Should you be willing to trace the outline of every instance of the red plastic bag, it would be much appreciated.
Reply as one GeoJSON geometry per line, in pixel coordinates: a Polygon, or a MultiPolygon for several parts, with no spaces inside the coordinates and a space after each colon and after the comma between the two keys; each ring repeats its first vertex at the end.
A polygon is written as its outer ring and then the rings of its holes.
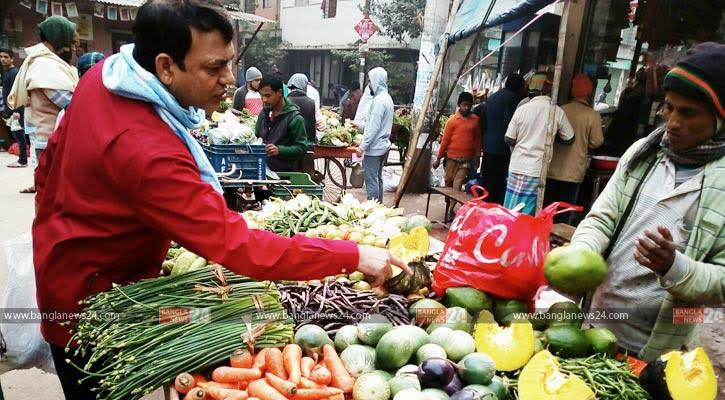
{"type": "Polygon", "coordinates": [[[449,232],[443,252],[433,274],[433,290],[440,295],[449,287],[470,286],[502,298],[531,300],[540,288],[546,284],[543,271],[544,258],[550,249],[549,238],[553,223],[553,217],[557,214],[569,211],[578,211],[582,208],[564,203],[553,203],[534,216],[523,214],[509,210],[497,204],[484,202],[488,194],[483,188],[474,185],[473,192],[482,192],[481,196],[465,203],[457,213],[449,232]]]}
{"type": "MultiPolygon", "coordinates": [[[[19,147],[18,143],[14,143],[9,147],[8,152],[9,154],[17,156],[19,155],[19,147]]],[[[27,152],[28,157],[30,154],[30,150],[28,145],[27,152]]]]}

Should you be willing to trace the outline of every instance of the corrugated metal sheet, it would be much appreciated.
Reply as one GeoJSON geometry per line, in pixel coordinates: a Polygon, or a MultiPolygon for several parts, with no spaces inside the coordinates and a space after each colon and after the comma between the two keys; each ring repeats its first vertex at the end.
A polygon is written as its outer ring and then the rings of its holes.
{"type": "Polygon", "coordinates": [[[485,24],[483,20],[490,5],[492,0],[464,0],[456,14],[449,38],[451,44],[466,38],[483,29],[501,24],[527,16],[533,15],[541,9],[554,2],[554,0],[496,0],[489,17],[485,24]]]}
{"type": "Polygon", "coordinates": [[[276,23],[275,21],[253,14],[236,11],[227,11],[231,18],[235,20],[239,20],[247,22],[258,23],[276,23]]]}

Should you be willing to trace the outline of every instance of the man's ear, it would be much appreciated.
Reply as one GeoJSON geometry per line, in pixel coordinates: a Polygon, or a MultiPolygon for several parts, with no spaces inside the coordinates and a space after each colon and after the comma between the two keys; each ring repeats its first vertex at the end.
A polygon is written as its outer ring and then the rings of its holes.
{"type": "Polygon", "coordinates": [[[171,56],[165,53],[159,53],[155,59],[155,63],[156,75],[163,84],[168,86],[172,84],[174,79],[174,72],[172,68],[175,64],[171,56]]]}

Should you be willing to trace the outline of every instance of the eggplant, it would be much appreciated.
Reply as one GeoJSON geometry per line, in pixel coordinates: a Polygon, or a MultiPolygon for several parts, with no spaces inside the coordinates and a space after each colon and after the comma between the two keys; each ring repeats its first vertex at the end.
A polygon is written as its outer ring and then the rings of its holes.
{"type": "Polygon", "coordinates": [[[454,373],[453,377],[449,383],[446,386],[441,389],[447,393],[447,394],[452,395],[462,390],[464,385],[463,384],[461,380],[458,376],[458,375],[454,373]]]}
{"type": "Polygon", "coordinates": [[[464,389],[457,392],[450,397],[450,400],[480,400],[483,398],[480,393],[475,390],[471,389],[464,389]]]}
{"type": "Polygon", "coordinates": [[[455,366],[452,362],[444,358],[429,358],[422,363],[419,368],[417,374],[422,387],[425,388],[440,388],[444,387],[450,383],[456,375],[455,366]]]}
{"type": "Polygon", "coordinates": [[[475,389],[465,388],[455,393],[449,400],[495,400],[497,399],[496,395],[492,392],[485,393],[475,389]]]}

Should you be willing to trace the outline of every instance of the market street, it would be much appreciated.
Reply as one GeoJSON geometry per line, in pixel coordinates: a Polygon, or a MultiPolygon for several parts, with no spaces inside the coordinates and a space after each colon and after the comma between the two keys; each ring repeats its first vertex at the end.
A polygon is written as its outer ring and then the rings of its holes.
{"type": "Polygon", "coordinates": [[[725,1],[605,0],[268,0],[1,0],[0,31],[0,249],[0,400],[512,400],[725,400],[725,1]]]}

